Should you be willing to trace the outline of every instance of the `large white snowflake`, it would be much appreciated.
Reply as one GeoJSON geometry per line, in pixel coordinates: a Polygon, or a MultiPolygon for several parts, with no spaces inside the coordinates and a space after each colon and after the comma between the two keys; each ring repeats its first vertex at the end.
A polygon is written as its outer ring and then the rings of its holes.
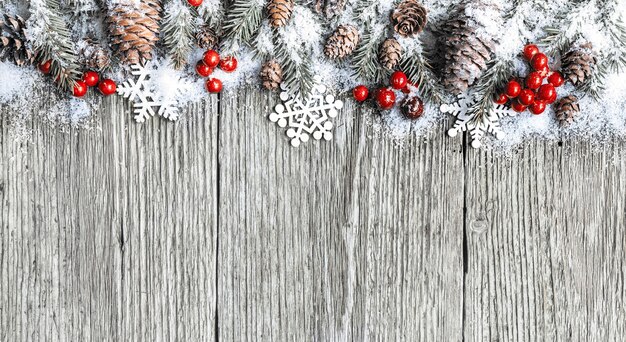
{"type": "Polygon", "coordinates": [[[134,119],[138,122],[144,122],[149,118],[157,114],[160,116],[173,121],[177,119],[179,114],[178,111],[176,97],[191,85],[186,82],[181,82],[176,75],[177,79],[166,83],[170,86],[174,87],[173,91],[156,91],[155,86],[151,80],[151,73],[155,67],[155,63],[149,62],[144,66],[137,64],[131,66],[131,73],[137,79],[128,79],[117,88],[117,92],[124,97],[130,99],[133,105],[134,119]]]}
{"type": "Polygon", "coordinates": [[[482,145],[482,141],[486,133],[492,133],[498,140],[502,140],[506,136],[502,130],[499,121],[502,118],[508,116],[515,116],[519,114],[506,106],[494,104],[490,111],[478,117],[476,112],[470,110],[478,100],[472,93],[458,95],[457,102],[450,104],[443,104],[440,108],[441,111],[457,117],[452,128],[448,130],[448,135],[452,137],[457,136],[461,131],[469,131],[472,141],[471,146],[479,149],[482,145]]]}
{"type": "Polygon", "coordinates": [[[338,115],[338,110],[343,107],[343,102],[334,98],[332,94],[324,95],[327,90],[327,87],[319,83],[319,79],[315,79],[318,83],[313,88],[312,93],[307,99],[303,99],[299,94],[291,94],[287,87],[281,86],[282,91],[280,95],[283,104],[278,104],[275,108],[275,112],[269,115],[270,120],[277,123],[281,127],[288,127],[287,135],[291,140],[292,146],[297,147],[302,143],[306,143],[312,134],[314,139],[319,140],[323,138],[331,141],[333,124],[330,120],[338,115]]]}

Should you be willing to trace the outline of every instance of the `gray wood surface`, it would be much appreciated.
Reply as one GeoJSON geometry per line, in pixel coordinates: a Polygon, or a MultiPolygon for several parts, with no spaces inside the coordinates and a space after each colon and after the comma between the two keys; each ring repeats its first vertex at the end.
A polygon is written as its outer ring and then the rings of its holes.
{"type": "Polygon", "coordinates": [[[449,122],[441,122],[427,137],[406,139],[402,147],[372,128],[373,114],[349,102],[338,120],[333,142],[311,142],[299,149],[290,148],[283,130],[266,120],[276,98],[251,90],[191,107],[177,124],[157,119],[142,125],[132,123],[128,104],[117,98],[104,100],[88,129],[54,125],[37,116],[26,122],[33,135],[28,141],[15,140],[13,114],[2,106],[0,155],[0,341],[76,341],[121,340],[135,341],[288,340],[341,341],[345,340],[434,341],[617,341],[626,338],[624,221],[626,213],[626,180],[624,142],[613,142],[599,149],[581,141],[560,145],[531,141],[512,159],[465,147],[462,138],[451,139],[444,134],[449,122]]]}

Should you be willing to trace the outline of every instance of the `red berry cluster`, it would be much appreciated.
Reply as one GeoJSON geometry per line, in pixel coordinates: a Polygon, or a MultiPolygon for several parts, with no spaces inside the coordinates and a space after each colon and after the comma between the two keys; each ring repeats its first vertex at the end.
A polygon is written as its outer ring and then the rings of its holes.
{"type": "Polygon", "coordinates": [[[201,5],[203,1],[204,0],[187,0],[189,5],[193,7],[197,7],[201,5]]]}
{"type": "Polygon", "coordinates": [[[556,88],[564,84],[564,77],[558,72],[551,71],[548,65],[549,61],[547,56],[539,51],[538,47],[532,43],[524,47],[523,53],[524,57],[528,60],[533,70],[528,74],[524,80],[513,79],[508,82],[503,93],[496,96],[495,101],[498,104],[505,104],[510,101],[511,108],[517,112],[522,112],[528,109],[535,115],[542,114],[545,110],[547,105],[555,102],[557,97],[556,88]]]}
{"type": "MultiPolygon", "coordinates": [[[[218,67],[222,70],[229,73],[235,71],[238,63],[236,58],[232,56],[228,56],[222,59],[219,54],[219,53],[214,50],[209,50],[204,53],[202,60],[198,61],[196,68],[196,72],[203,77],[207,77],[211,75],[216,67],[218,67]]],[[[211,78],[206,81],[205,86],[210,93],[218,93],[223,90],[222,81],[216,78],[211,78]]]]}
{"type": "MultiPolygon", "coordinates": [[[[390,86],[377,89],[373,94],[373,98],[381,109],[388,110],[392,108],[396,103],[396,94],[393,89],[400,90],[406,94],[410,93],[409,86],[417,87],[417,85],[409,81],[407,75],[401,71],[395,71],[391,76],[389,80],[390,86]]],[[[363,85],[359,85],[353,89],[353,95],[356,101],[363,102],[368,99],[369,89],[363,85]]]]}
{"type": "MultiPolygon", "coordinates": [[[[82,79],[75,82],[73,90],[73,95],[76,97],[83,97],[87,92],[89,87],[93,87],[97,86],[99,90],[103,95],[108,96],[114,94],[116,91],[116,84],[113,80],[109,79],[100,80],[100,75],[93,71],[88,71],[83,74],[82,79]]],[[[46,75],[50,73],[52,64],[52,60],[47,60],[49,61],[42,62],[38,67],[41,72],[46,75]]]]}

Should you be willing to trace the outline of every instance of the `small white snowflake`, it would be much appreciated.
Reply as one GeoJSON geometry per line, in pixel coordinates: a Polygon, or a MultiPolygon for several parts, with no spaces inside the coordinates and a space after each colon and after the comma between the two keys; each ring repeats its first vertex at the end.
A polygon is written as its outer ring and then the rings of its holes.
{"type": "Polygon", "coordinates": [[[155,66],[151,61],[144,66],[137,64],[131,66],[131,74],[137,77],[136,80],[131,78],[120,85],[117,89],[117,93],[132,101],[133,106],[134,118],[136,121],[141,123],[145,121],[156,114],[160,116],[173,121],[178,118],[178,114],[177,101],[173,99],[185,90],[191,84],[184,82],[171,82],[176,84],[175,94],[167,94],[167,98],[163,92],[157,93],[150,84],[151,73],[155,66]]]}
{"type": "MultiPolygon", "coordinates": [[[[282,91],[280,97],[284,104],[278,104],[275,108],[275,112],[269,115],[270,120],[277,123],[281,127],[289,127],[287,131],[287,135],[291,140],[292,146],[297,147],[302,143],[308,141],[311,134],[315,140],[326,139],[331,141],[333,124],[329,119],[338,116],[338,110],[343,107],[343,102],[335,99],[333,95],[324,95],[327,89],[325,85],[316,84],[308,98],[304,99],[298,94],[292,95],[287,87],[281,86],[282,91]]],[[[319,83],[319,77],[315,80],[319,83]]]]}
{"type": "Polygon", "coordinates": [[[452,128],[448,132],[449,136],[454,137],[463,131],[469,131],[472,141],[471,146],[479,149],[482,145],[482,140],[486,133],[492,133],[498,140],[502,140],[506,136],[502,130],[499,121],[502,118],[508,116],[515,116],[519,114],[506,106],[494,104],[489,112],[483,115],[478,118],[476,113],[470,110],[478,100],[474,95],[470,93],[458,95],[457,102],[450,104],[443,104],[440,108],[441,111],[456,116],[456,120],[452,128]]]}

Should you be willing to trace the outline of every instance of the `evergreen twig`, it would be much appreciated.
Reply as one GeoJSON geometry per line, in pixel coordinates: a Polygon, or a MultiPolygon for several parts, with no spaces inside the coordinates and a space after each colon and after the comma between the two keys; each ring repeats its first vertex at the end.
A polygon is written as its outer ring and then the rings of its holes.
{"type": "Polygon", "coordinates": [[[378,59],[378,52],[379,46],[384,36],[384,31],[378,32],[373,31],[370,25],[366,25],[358,46],[353,56],[353,66],[355,74],[362,79],[374,82],[378,82],[382,80],[385,72],[378,59]]]}
{"type": "Polygon", "coordinates": [[[171,57],[174,68],[179,69],[183,68],[186,64],[193,45],[193,33],[197,30],[195,16],[189,7],[180,0],[175,0],[169,3],[165,9],[165,16],[163,21],[162,36],[167,54],[171,57]]]}
{"type": "Polygon", "coordinates": [[[273,35],[275,56],[283,70],[283,83],[289,90],[293,94],[300,93],[302,98],[308,98],[315,83],[313,70],[311,68],[311,57],[308,51],[302,51],[301,47],[296,47],[301,51],[294,51],[290,49],[294,48],[286,45],[280,31],[285,28],[273,28],[273,35]],[[294,58],[294,53],[298,54],[297,58],[294,58]]]}
{"type": "Polygon", "coordinates": [[[228,50],[240,44],[247,44],[252,38],[258,30],[261,24],[263,17],[263,9],[264,1],[254,0],[235,0],[228,10],[223,25],[226,48],[228,50]]]}
{"type": "Polygon", "coordinates": [[[509,79],[513,69],[513,63],[509,60],[492,60],[489,64],[487,69],[474,87],[473,97],[476,101],[470,109],[469,112],[475,116],[473,120],[482,121],[483,117],[491,111],[494,103],[493,99],[498,89],[502,89],[509,79]]]}
{"type": "Polygon", "coordinates": [[[62,89],[69,90],[73,88],[80,75],[77,55],[75,49],[75,45],[65,21],[61,14],[60,5],[58,0],[31,0],[30,7],[31,16],[28,21],[28,35],[33,48],[37,55],[36,60],[40,63],[51,60],[51,75],[53,79],[58,80],[58,83],[62,89]]]}
{"type": "Polygon", "coordinates": [[[415,53],[404,58],[400,63],[400,67],[406,74],[409,79],[417,83],[419,93],[429,102],[439,104],[443,102],[444,89],[439,81],[426,57],[421,52],[415,52],[415,53]]]}

